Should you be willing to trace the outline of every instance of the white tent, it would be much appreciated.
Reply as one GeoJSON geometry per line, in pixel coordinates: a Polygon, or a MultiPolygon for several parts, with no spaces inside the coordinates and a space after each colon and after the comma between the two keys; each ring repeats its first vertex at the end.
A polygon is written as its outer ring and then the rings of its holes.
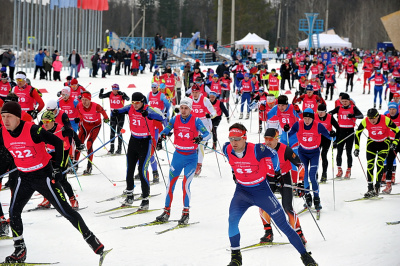
{"type": "Polygon", "coordinates": [[[244,38],[238,41],[235,41],[235,48],[241,48],[244,46],[252,46],[262,51],[265,49],[268,50],[269,46],[269,41],[263,39],[256,34],[254,33],[248,33],[244,38]]]}
{"type": "MultiPolygon", "coordinates": [[[[320,46],[321,48],[325,47],[330,48],[328,47],[337,48],[343,48],[345,47],[350,48],[352,47],[352,43],[346,41],[339,37],[338,35],[334,34],[319,34],[319,38],[320,46]]],[[[299,42],[298,45],[299,48],[308,48],[308,38],[304,40],[299,42]]]]}

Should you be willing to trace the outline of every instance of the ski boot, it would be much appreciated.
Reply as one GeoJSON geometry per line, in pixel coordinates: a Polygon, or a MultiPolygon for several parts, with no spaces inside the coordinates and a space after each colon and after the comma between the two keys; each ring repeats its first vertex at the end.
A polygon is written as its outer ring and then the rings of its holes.
{"type": "Polygon", "coordinates": [[[181,218],[178,222],[179,225],[183,225],[188,224],[189,220],[189,208],[184,208],[182,212],[182,214],[181,218]]]}
{"type": "Polygon", "coordinates": [[[14,241],[14,247],[15,249],[13,253],[5,258],[5,263],[21,263],[25,262],[27,250],[23,239],[19,239],[14,241]]]}
{"type": "Polygon", "coordinates": [[[273,232],[271,227],[270,227],[266,229],[265,232],[264,236],[261,238],[260,239],[260,243],[272,242],[273,240],[273,232]]]}
{"type": "Polygon", "coordinates": [[[197,163],[197,166],[195,172],[195,176],[199,176],[201,172],[202,167],[202,163],[197,163]]]}
{"type": "Polygon", "coordinates": [[[114,153],[114,144],[111,144],[110,149],[107,154],[109,155],[113,155],[114,153]]]}
{"type": "Polygon", "coordinates": [[[158,151],[162,149],[162,142],[161,138],[157,141],[156,150],[158,151]]]}
{"type": "Polygon", "coordinates": [[[75,196],[71,196],[69,199],[71,204],[71,207],[76,210],[80,208],[79,207],[78,201],[77,201],[75,196]]]}
{"type": "Polygon", "coordinates": [[[85,240],[95,253],[100,255],[102,254],[104,250],[104,246],[95,235],[91,232],[89,232],[89,236],[88,236],[84,238],[85,240]]]}
{"type": "Polygon", "coordinates": [[[305,196],[306,203],[304,207],[311,207],[312,205],[312,197],[310,193],[307,193],[305,196]]]}
{"type": "Polygon", "coordinates": [[[339,165],[338,168],[338,172],[336,176],[336,178],[341,178],[343,174],[343,171],[341,167],[339,165]]]}
{"type": "Polygon", "coordinates": [[[387,181],[389,182],[386,182],[386,185],[385,189],[381,192],[384,194],[390,194],[392,190],[392,185],[391,181],[387,181]]]}
{"type": "Polygon", "coordinates": [[[1,217],[0,218],[0,236],[7,236],[9,233],[9,221],[3,216],[1,217]]]}
{"type": "Polygon", "coordinates": [[[121,146],[118,146],[118,148],[115,153],[115,154],[120,155],[121,155],[122,151],[121,146]]]}
{"type": "Polygon", "coordinates": [[[49,201],[45,198],[44,198],[42,202],[43,203],[37,204],[39,205],[36,207],[41,208],[47,209],[50,208],[51,205],[49,201]]]}
{"type": "Polygon", "coordinates": [[[124,206],[131,206],[133,203],[134,198],[133,191],[134,190],[128,190],[124,191],[124,194],[126,194],[126,197],[122,204],[124,206]]]}
{"type": "Polygon", "coordinates": [[[231,260],[229,264],[227,265],[230,266],[241,266],[242,264],[242,256],[240,250],[232,250],[231,253],[231,260]]]}
{"type": "Polygon", "coordinates": [[[250,116],[249,112],[248,114],[247,112],[246,117],[245,119],[248,120],[250,116]]]}
{"type": "Polygon", "coordinates": [[[368,94],[370,94],[370,90],[369,88],[368,94]]]}
{"type": "Polygon", "coordinates": [[[322,173],[321,179],[320,182],[322,183],[326,183],[327,179],[327,173],[325,172],[326,173],[322,173]]]}
{"type": "Polygon", "coordinates": [[[239,118],[239,119],[243,119],[243,113],[240,113],[239,118]]]}
{"type": "Polygon", "coordinates": [[[369,183],[368,186],[368,190],[364,195],[365,198],[371,198],[376,196],[375,192],[373,188],[373,184],[371,183],[369,183]]]}
{"type": "Polygon", "coordinates": [[[301,259],[304,265],[307,266],[318,266],[317,262],[311,257],[311,252],[306,252],[302,254],[301,255],[301,259]]]}
{"type": "Polygon", "coordinates": [[[141,203],[139,209],[140,210],[148,210],[149,208],[149,202],[148,198],[144,198],[141,203]]]}
{"type": "Polygon", "coordinates": [[[374,108],[376,108],[376,103],[374,103],[374,108]]]}
{"type": "Polygon", "coordinates": [[[380,103],[379,108],[380,111],[382,109],[382,105],[380,103]]]}
{"type": "Polygon", "coordinates": [[[83,175],[91,175],[92,169],[92,164],[89,162],[88,161],[87,168],[87,169],[83,171],[83,175]]]}
{"type": "Polygon", "coordinates": [[[304,236],[301,227],[300,229],[296,230],[296,232],[299,236],[304,246],[306,246],[307,241],[304,236]]]}
{"type": "Polygon", "coordinates": [[[159,183],[159,175],[157,170],[156,170],[154,171],[153,172],[153,184],[155,184],[159,183]]]}
{"type": "Polygon", "coordinates": [[[346,179],[350,179],[351,175],[351,168],[347,168],[346,173],[344,177],[346,179]]]}
{"type": "Polygon", "coordinates": [[[167,222],[169,220],[170,214],[170,208],[165,207],[163,213],[160,215],[156,217],[156,220],[160,222],[167,222]]]}
{"type": "Polygon", "coordinates": [[[322,209],[322,207],[320,203],[320,198],[317,196],[315,196],[314,199],[314,206],[317,211],[322,209]]]}

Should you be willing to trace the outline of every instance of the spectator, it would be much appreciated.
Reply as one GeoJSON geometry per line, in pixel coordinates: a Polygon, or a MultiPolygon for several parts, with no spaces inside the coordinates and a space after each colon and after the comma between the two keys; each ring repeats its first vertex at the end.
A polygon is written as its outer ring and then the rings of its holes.
{"type": "Polygon", "coordinates": [[[163,49],[163,48],[165,44],[163,37],[164,36],[160,36],[159,41],[159,48],[160,50],[163,49]]]}
{"type": "Polygon", "coordinates": [[[229,71],[229,66],[227,61],[225,60],[223,60],[222,64],[219,65],[216,70],[216,74],[220,77],[223,77],[223,75],[225,71],[229,71]]]}
{"type": "Polygon", "coordinates": [[[183,68],[183,80],[185,88],[185,94],[186,92],[189,88],[190,87],[189,84],[189,76],[191,72],[191,67],[190,62],[186,62],[185,66],[183,68]]]}
{"type": "Polygon", "coordinates": [[[140,73],[143,74],[145,69],[147,58],[147,53],[142,47],[139,54],[140,54],[140,62],[141,68],[140,73]]]}
{"type": "Polygon", "coordinates": [[[115,68],[115,75],[120,75],[120,72],[121,64],[123,61],[123,55],[120,47],[117,51],[117,53],[115,55],[115,59],[116,63],[115,68]]]}
{"type": "Polygon", "coordinates": [[[62,69],[62,63],[60,59],[60,56],[57,56],[55,61],[52,64],[53,70],[54,68],[53,73],[53,79],[54,81],[58,80],[61,81],[60,74],[60,73],[62,69]]]}
{"type": "Polygon", "coordinates": [[[151,47],[150,51],[149,49],[149,54],[150,68],[150,72],[152,72],[152,69],[154,65],[156,59],[156,55],[154,51],[154,47],[151,47]]]}
{"type": "Polygon", "coordinates": [[[107,62],[106,63],[107,67],[106,71],[108,75],[111,75],[113,61],[115,60],[115,53],[112,47],[113,46],[110,46],[105,54],[105,58],[107,62]]]}
{"type": "Polygon", "coordinates": [[[292,66],[289,63],[289,59],[285,59],[283,64],[281,65],[280,69],[280,73],[282,78],[281,83],[281,90],[285,90],[285,80],[287,80],[289,85],[289,88],[291,91],[290,76],[292,70],[292,66]]]}
{"type": "Polygon", "coordinates": [[[106,78],[107,70],[107,63],[108,65],[107,61],[108,62],[106,58],[106,56],[103,56],[100,61],[100,65],[102,72],[102,78],[106,78]]]}
{"type": "Polygon", "coordinates": [[[80,55],[75,51],[77,50],[73,49],[71,54],[70,54],[68,58],[68,62],[70,65],[70,76],[74,75],[73,74],[73,70],[75,70],[75,78],[78,78],[78,66],[81,60],[80,55]]]}
{"type": "Polygon", "coordinates": [[[9,49],[10,56],[11,54],[11,59],[9,63],[9,76],[12,82],[14,80],[14,76],[15,66],[16,58],[14,53],[10,50],[9,49]]]}
{"type": "Polygon", "coordinates": [[[9,66],[9,62],[11,61],[11,51],[9,48],[8,51],[4,52],[1,57],[1,63],[2,67],[6,67],[9,66]]]}
{"type": "Polygon", "coordinates": [[[100,51],[97,51],[96,54],[95,53],[91,59],[93,72],[92,73],[92,77],[96,78],[96,77],[98,73],[98,68],[99,70],[98,66],[99,60],[100,62],[101,55],[100,51]]]}
{"type": "Polygon", "coordinates": [[[163,48],[161,55],[162,64],[164,69],[166,68],[166,64],[168,57],[168,52],[166,48],[163,48]]]}
{"type": "Polygon", "coordinates": [[[59,56],[60,55],[58,51],[59,50],[55,50],[53,54],[52,53],[52,58],[53,62],[56,61],[57,56],[59,56]]]}
{"type": "Polygon", "coordinates": [[[200,45],[200,38],[198,37],[195,42],[195,46],[197,50],[198,49],[200,45]]]}
{"type": "Polygon", "coordinates": [[[208,38],[207,36],[206,43],[206,49],[209,50],[210,44],[209,36],[208,38]]]}
{"type": "Polygon", "coordinates": [[[43,64],[43,60],[45,56],[42,49],[40,47],[39,52],[39,53],[35,55],[34,59],[35,63],[34,78],[35,79],[36,79],[36,75],[38,70],[39,70],[40,79],[42,79],[44,76],[43,64]]]}
{"type": "Polygon", "coordinates": [[[160,48],[160,43],[159,39],[160,37],[159,33],[156,33],[156,37],[155,35],[154,39],[155,46],[156,54],[160,48]]]}
{"type": "Polygon", "coordinates": [[[139,52],[138,54],[136,49],[135,49],[132,54],[131,57],[131,62],[132,66],[131,68],[131,72],[133,76],[137,76],[139,67],[140,57],[139,52]]]}
{"type": "Polygon", "coordinates": [[[132,54],[128,51],[130,50],[127,50],[124,57],[124,73],[125,75],[129,75],[131,72],[131,56],[132,54]]]}
{"type": "Polygon", "coordinates": [[[46,51],[45,53],[45,57],[43,63],[44,65],[45,77],[47,81],[49,79],[51,82],[51,73],[53,61],[52,57],[50,57],[50,55],[49,51],[46,51]]]}

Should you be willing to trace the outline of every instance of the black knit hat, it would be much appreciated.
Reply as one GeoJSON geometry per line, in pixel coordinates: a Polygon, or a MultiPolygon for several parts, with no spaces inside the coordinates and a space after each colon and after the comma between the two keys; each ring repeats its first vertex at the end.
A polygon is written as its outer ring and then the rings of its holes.
{"type": "Polygon", "coordinates": [[[268,128],[265,132],[264,137],[270,137],[275,138],[279,136],[279,131],[277,129],[273,128],[268,128]]]}
{"type": "Polygon", "coordinates": [[[1,114],[6,113],[12,114],[18,117],[19,118],[21,118],[21,108],[20,104],[16,102],[11,101],[6,103],[2,106],[1,114]]]}
{"type": "Polygon", "coordinates": [[[132,101],[139,101],[145,103],[146,103],[146,98],[142,93],[138,92],[134,92],[132,95],[132,101]]]}
{"type": "Polygon", "coordinates": [[[350,96],[346,93],[343,93],[342,97],[340,98],[343,100],[350,100],[350,96]]]}
{"type": "Polygon", "coordinates": [[[324,104],[320,104],[318,107],[318,111],[322,111],[326,112],[327,110],[326,105],[324,104]]]}

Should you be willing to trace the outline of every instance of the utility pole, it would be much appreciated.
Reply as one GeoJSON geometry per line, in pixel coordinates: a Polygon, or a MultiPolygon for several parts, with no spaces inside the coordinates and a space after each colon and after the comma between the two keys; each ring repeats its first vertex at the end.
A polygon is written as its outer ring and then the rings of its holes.
{"type": "Polygon", "coordinates": [[[234,32],[235,34],[235,0],[232,0],[232,4],[231,17],[231,47],[234,47],[235,36],[234,32]]]}
{"type": "Polygon", "coordinates": [[[281,1],[279,5],[278,22],[277,34],[276,45],[275,44],[276,48],[279,44],[280,34],[280,30],[281,14],[281,1]]]}
{"type": "Polygon", "coordinates": [[[289,22],[288,17],[288,12],[289,0],[286,0],[286,26],[285,33],[286,31],[285,38],[285,46],[289,46],[288,43],[288,30],[289,32],[288,27],[289,22]]]}
{"type": "Polygon", "coordinates": [[[217,27],[217,41],[219,44],[220,46],[222,43],[222,19],[223,11],[222,13],[223,7],[223,0],[218,0],[218,10],[217,27]]]}
{"type": "Polygon", "coordinates": [[[326,13],[325,28],[325,32],[327,32],[328,28],[328,24],[329,8],[329,0],[327,0],[326,3],[327,3],[326,6],[326,13]]]}
{"type": "Polygon", "coordinates": [[[135,3],[136,1],[134,0],[133,2],[132,11],[131,21],[132,19],[131,23],[132,31],[131,29],[132,33],[132,37],[134,37],[134,26],[135,28],[134,19],[134,13],[135,9],[134,8],[136,3],[135,3]]]}
{"type": "Polygon", "coordinates": [[[142,48],[144,48],[144,44],[145,28],[145,15],[146,5],[143,5],[143,19],[142,24],[143,22],[142,29],[142,48]]]}

